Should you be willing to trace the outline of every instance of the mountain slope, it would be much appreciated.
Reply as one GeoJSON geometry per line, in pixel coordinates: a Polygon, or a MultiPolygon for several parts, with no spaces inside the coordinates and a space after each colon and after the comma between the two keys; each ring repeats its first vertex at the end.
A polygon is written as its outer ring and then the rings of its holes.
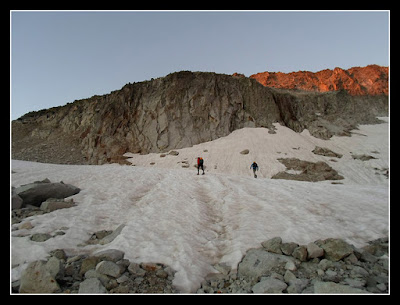
{"type": "Polygon", "coordinates": [[[253,79],[213,73],[181,71],[154,80],[126,85],[121,89],[102,96],[95,96],[59,107],[29,113],[12,122],[12,157],[16,159],[56,163],[79,164],[100,164],[124,161],[123,153],[129,152],[145,154],[151,152],[166,152],[172,149],[188,147],[229,135],[232,131],[246,127],[272,127],[274,123],[279,123],[297,132],[308,129],[313,136],[326,139],[334,135],[348,135],[349,130],[361,123],[377,123],[376,116],[387,116],[388,108],[388,96],[352,96],[343,91],[324,93],[282,90],[264,87],[253,79]]]}

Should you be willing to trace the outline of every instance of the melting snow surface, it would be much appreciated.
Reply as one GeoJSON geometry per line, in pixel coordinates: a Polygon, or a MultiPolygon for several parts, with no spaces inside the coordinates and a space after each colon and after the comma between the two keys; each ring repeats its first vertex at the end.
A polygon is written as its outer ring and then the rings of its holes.
{"type": "Polygon", "coordinates": [[[113,164],[97,166],[49,164],[12,160],[12,185],[16,187],[38,180],[49,179],[53,182],[63,181],[81,188],[81,192],[71,197],[77,203],[76,207],[58,210],[47,214],[26,218],[34,226],[31,230],[12,230],[12,280],[16,280],[30,261],[45,259],[49,251],[60,248],[66,249],[67,254],[93,253],[101,250],[115,248],[125,252],[125,258],[137,262],[159,262],[169,265],[176,270],[174,285],[183,292],[194,292],[208,273],[217,272],[212,266],[218,263],[225,263],[235,269],[248,248],[259,247],[262,241],[279,236],[286,242],[294,241],[300,244],[331,237],[342,238],[356,246],[363,246],[367,241],[387,235],[389,228],[388,179],[380,173],[388,166],[388,123],[383,124],[361,126],[352,137],[335,137],[326,141],[314,138],[306,131],[299,134],[277,124],[277,134],[269,134],[268,129],[258,128],[237,130],[227,137],[180,150],[178,156],[154,154],[144,155],[127,154],[134,166],[113,164]],[[286,168],[276,159],[294,157],[309,161],[324,161],[345,177],[341,184],[332,184],[328,181],[314,183],[308,182],[268,179],[274,174],[286,168]],[[110,244],[81,246],[95,231],[116,229],[121,224],[126,224],[121,233],[110,244]],[[66,234],[57,236],[44,242],[32,242],[28,237],[35,233],[54,233],[62,228],[66,234]],[[311,152],[316,145],[328,148],[344,156],[339,159],[315,155],[311,152]],[[206,175],[198,175],[193,165],[197,156],[203,156],[206,167],[206,175]],[[354,160],[351,154],[368,154],[378,158],[367,161],[354,160]],[[254,160],[261,166],[257,179],[253,179],[250,165],[254,160]],[[244,149],[250,149],[248,156],[239,154],[244,149]],[[185,160],[190,168],[181,168],[185,160]]]}

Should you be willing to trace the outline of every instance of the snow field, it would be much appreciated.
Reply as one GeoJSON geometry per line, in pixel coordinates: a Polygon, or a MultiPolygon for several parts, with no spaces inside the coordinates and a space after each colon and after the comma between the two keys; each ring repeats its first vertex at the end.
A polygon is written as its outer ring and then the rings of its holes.
{"type": "Polygon", "coordinates": [[[54,182],[63,181],[81,188],[81,192],[72,197],[78,206],[24,219],[31,222],[34,227],[30,229],[12,231],[12,273],[12,280],[18,279],[21,272],[29,262],[47,257],[49,251],[59,248],[66,249],[67,254],[92,253],[111,248],[123,250],[127,259],[137,262],[158,262],[166,264],[176,270],[174,285],[183,292],[194,292],[208,273],[217,271],[212,266],[223,262],[235,269],[246,251],[275,236],[280,236],[284,242],[292,241],[302,244],[330,237],[342,238],[356,246],[363,246],[367,241],[388,235],[388,180],[375,173],[374,167],[388,167],[387,124],[361,126],[358,132],[368,136],[339,137],[326,141],[313,138],[305,132],[297,134],[281,126],[277,126],[277,135],[268,134],[265,129],[245,129],[234,132],[230,136],[179,151],[179,156],[168,156],[161,158],[156,154],[132,157],[137,166],[120,165],[116,164],[97,166],[59,165],[12,160],[12,185],[16,186],[47,178],[54,182]],[[332,184],[328,181],[316,183],[268,179],[274,172],[286,169],[276,158],[281,157],[295,157],[310,161],[331,159],[310,153],[317,143],[344,155],[340,160],[328,163],[345,177],[342,184],[332,184]],[[126,224],[121,233],[110,244],[78,246],[88,240],[93,232],[101,230],[113,230],[121,224],[126,224]],[[53,233],[64,227],[65,235],[57,236],[41,243],[30,241],[29,236],[35,233],[53,233]],[[197,171],[192,165],[199,154],[205,157],[206,175],[197,176],[197,171]],[[356,154],[376,152],[378,159],[366,161],[352,160],[349,150],[356,154]],[[254,160],[262,167],[258,179],[252,178],[252,172],[249,168],[254,160]],[[189,168],[181,168],[177,161],[193,158],[189,168]],[[239,154],[244,149],[250,149],[249,155],[239,154]],[[158,162],[149,168],[154,159],[158,162]]]}
{"type": "MultiPolygon", "coordinates": [[[[197,157],[203,157],[207,173],[223,173],[248,177],[252,177],[251,165],[255,160],[259,166],[258,178],[270,178],[277,173],[286,169],[284,165],[277,160],[281,158],[296,158],[311,162],[324,161],[346,178],[340,182],[346,183],[367,184],[381,184],[387,183],[387,178],[380,175],[375,175],[374,168],[382,169],[388,167],[389,152],[388,123],[373,125],[360,125],[358,130],[353,130],[352,137],[339,137],[335,136],[328,140],[319,139],[314,137],[306,130],[301,133],[297,133],[288,128],[275,123],[276,134],[270,134],[266,128],[245,128],[234,131],[228,136],[183,149],[178,149],[179,156],[167,155],[161,158],[159,154],[153,153],[145,155],[126,153],[127,160],[137,166],[180,169],[185,161],[190,165],[188,169],[193,169],[196,164],[197,157]],[[317,155],[312,152],[316,146],[327,148],[343,155],[340,159],[317,155]],[[365,154],[378,158],[367,161],[354,160],[352,155],[365,154]],[[249,149],[249,154],[245,155],[239,153],[245,149],[249,149]]],[[[387,122],[389,118],[379,118],[387,122]]]]}

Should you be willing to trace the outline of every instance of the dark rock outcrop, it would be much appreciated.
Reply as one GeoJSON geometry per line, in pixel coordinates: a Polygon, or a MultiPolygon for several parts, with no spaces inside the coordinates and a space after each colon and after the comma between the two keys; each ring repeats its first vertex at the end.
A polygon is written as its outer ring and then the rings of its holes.
{"type": "Polygon", "coordinates": [[[114,162],[124,163],[123,154],[127,152],[139,153],[162,152],[187,147],[228,135],[234,130],[245,127],[272,127],[274,122],[278,122],[298,132],[307,128],[313,136],[326,139],[334,135],[350,135],[349,130],[361,123],[378,123],[376,116],[386,116],[388,111],[388,96],[351,96],[345,91],[323,93],[283,90],[264,87],[254,79],[213,73],[181,71],[158,79],[125,85],[122,89],[114,91],[109,94],[76,101],[67,105],[29,113],[12,122],[12,158],[16,159],[52,163],[79,164],[100,164],[114,162]]]}

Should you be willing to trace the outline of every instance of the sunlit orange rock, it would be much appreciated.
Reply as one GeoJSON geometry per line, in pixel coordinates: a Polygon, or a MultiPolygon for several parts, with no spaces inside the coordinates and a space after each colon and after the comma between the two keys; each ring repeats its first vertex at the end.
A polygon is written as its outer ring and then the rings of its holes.
{"type": "Polygon", "coordinates": [[[249,77],[255,79],[263,85],[269,87],[292,89],[299,89],[309,91],[325,92],[330,91],[347,90],[350,95],[388,95],[388,67],[384,67],[376,65],[370,65],[365,67],[355,67],[345,70],[338,67],[332,70],[328,69],[316,72],[302,71],[288,73],[276,72],[263,72],[252,75],[249,77]]]}

